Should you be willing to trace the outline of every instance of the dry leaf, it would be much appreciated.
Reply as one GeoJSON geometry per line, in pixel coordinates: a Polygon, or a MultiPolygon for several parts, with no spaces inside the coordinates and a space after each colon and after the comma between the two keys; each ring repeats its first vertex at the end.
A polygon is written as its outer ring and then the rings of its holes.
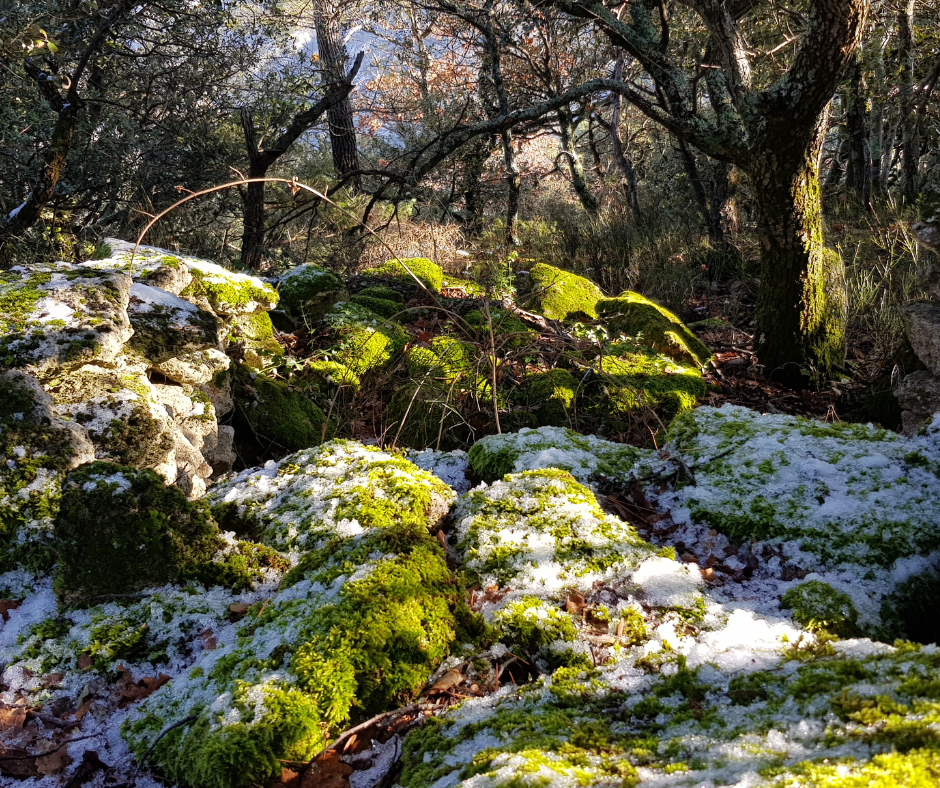
{"type": "Polygon", "coordinates": [[[281,771],[280,780],[280,784],[286,784],[290,783],[298,778],[299,773],[285,767],[282,767],[281,771]]]}
{"type": "Polygon", "coordinates": [[[20,602],[14,600],[4,599],[0,599],[0,615],[4,622],[9,621],[9,611],[20,607],[20,602]]]}
{"type": "Polygon", "coordinates": [[[327,750],[322,756],[312,763],[309,769],[304,773],[300,784],[301,788],[349,788],[349,778],[354,769],[340,760],[341,754],[334,750],[327,750]]]}
{"type": "Polygon", "coordinates": [[[10,706],[0,700],[0,731],[12,731],[20,729],[25,721],[28,709],[25,703],[10,706]]]}
{"type": "Polygon", "coordinates": [[[91,668],[93,663],[92,659],[88,654],[83,654],[79,656],[78,663],[78,668],[83,671],[87,670],[91,668]]]}
{"type": "Polygon", "coordinates": [[[460,670],[456,669],[451,669],[446,673],[430,688],[429,693],[441,693],[446,692],[458,685],[465,679],[460,670]]]}
{"type": "Polygon", "coordinates": [[[565,610],[570,613],[576,614],[580,614],[585,605],[585,599],[582,595],[576,594],[570,594],[565,601],[565,610]]]}

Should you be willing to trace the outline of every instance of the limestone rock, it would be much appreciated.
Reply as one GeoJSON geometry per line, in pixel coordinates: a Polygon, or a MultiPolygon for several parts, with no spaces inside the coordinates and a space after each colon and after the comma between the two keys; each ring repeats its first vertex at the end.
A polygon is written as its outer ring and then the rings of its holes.
{"type": "Polygon", "coordinates": [[[914,434],[920,426],[932,419],[933,415],[940,412],[940,378],[925,371],[918,371],[905,376],[898,386],[896,394],[902,413],[904,432],[909,435],[914,434]]]}
{"type": "Polygon", "coordinates": [[[143,278],[143,284],[158,288],[177,296],[192,283],[192,276],[184,263],[181,262],[177,265],[164,265],[147,274],[143,278]]]}
{"type": "Polygon", "coordinates": [[[940,376],[940,303],[932,302],[920,302],[902,306],[899,310],[906,334],[916,355],[927,367],[932,374],[940,376]]]}
{"type": "Polygon", "coordinates": [[[219,349],[221,325],[214,314],[200,309],[191,303],[156,287],[134,283],[130,289],[128,314],[135,333],[128,344],[155,365],[178,356],[209,349],[219,349]]]}
{"type": "Polygon", "coordinates": [[[131,281],[127,274],[95,271],[60,263],[25,268],[19,267],[0,273],[3,294],[0,298],[0,365],[23,368],[43,380],[62,370],[93,360],[108,362],[116,357],[133,331],[126,312],[131,281]]]}
{"type": "Polygon", "coordinates": [[[51,563],[51,530],[62,481],[69,470],[94,459],[94,448],[84,428],[77,424],[59,419],[54,413],[52,399],[41,387],[36,379],[18,370],[0,372],[0,572],[23,566],[32,570],[47,569],[51,563]]]}
{"type": "Polygon", "coordinates": [[[223,352],[215,348],[208,348],[201,350],[183,353],[160,362],[152,364],[152,369],[170,380],[185,386],[202,386],[222,377],[231,365],[231,359],[223,352]]]}
{"type": "Polygon", "coordinates": [[[940,218],[935,218],[917,222],[911,226],[911,230],[918,242],[927,249],[933,252],[940,252],[940,218]]]}

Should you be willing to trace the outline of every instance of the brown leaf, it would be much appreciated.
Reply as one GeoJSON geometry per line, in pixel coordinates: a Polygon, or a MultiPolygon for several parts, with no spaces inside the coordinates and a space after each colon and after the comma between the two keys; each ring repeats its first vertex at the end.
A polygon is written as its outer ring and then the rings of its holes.
{"type": "Polygon", "coordinates": [[[87,670],[91,668],[93,663],[92,658],[87,654],[83,654],[79,656],[78,663],[78,668],[83,671],[87,670]]]}
{"type": "Polygon", "coordinates": [[[450,670],[446,673],[430,688],[429,693],[433,694],[446,692],[455,686],[459,685],[464,679],[464,677],[460,670],[455,668],[450,670]]]}
{"type": "Polygon", "coordinates": [[[327,750],[317,759],[303,775],[300,784],[301,788],[349,788],[349,777],[354,771],[351,767],[340,760],[341,754],[334,750],[327,750]]]}
{"type": "Polygon", "coordinates": [[[282,767],[281,771],[280,780],[280,784],[290,784],[296,781],[299,776],[299,773],[285,767],[282,767]]]}
{"type": "Polygon", "coordinates": [[[61,683],[65,677],[64,673],[55,672],[46,675],[41,678],[42,687],[53,688],[61,684],[61,683]]]}
{"type": "Polygon", "coordinates": [[[74,717],[77,722],[80,722],[83,718],[88,712],[93,702],[93,698],[88,698],[90,699],[85,700],[75,712],[74,717]]]}
{"type": "Polygon", "coordinates": [[[570,594],[565,601],[565,608],[568,613],[580,614],[585,605],[585,598],[578,594],[570,594]]]}
{"type": "Polygon", "coordinates": [[[67,747],[64,746],[46,755],[40,756],[36,758],[36,769],[39,775],[47,776],[59,774],[64,771],[71,762],[71,758],[68,754],[67,747]]]}
{"type": "Polygon", "coordinates": [[[4,599],[0,599],[0,615],[4,622],[9,621],[9,611],[20,607],[20,602],[14,600],[4,599]]]}
{"type": "Polygon", "coordinates": [[[229,611],[232,616],[236,616],[239,619],[247,614],[250,606],[245,603],[234,603],[229,605],[229,611]]]}
{"type": "Polygon", "coordinates": [[[211,629],[207,629],[200,633],[199,632],[199,637],[202,641],[206,650],[215,650],[217,647],[217,640],[212,630],[211,629]]]}
{"type": "Polygon", "coordinates": [[[25,703],[19,703],[11,706],[0,700],[0,731],[17,731],[22,728],[25,721],[28,709],[25,703]]]}

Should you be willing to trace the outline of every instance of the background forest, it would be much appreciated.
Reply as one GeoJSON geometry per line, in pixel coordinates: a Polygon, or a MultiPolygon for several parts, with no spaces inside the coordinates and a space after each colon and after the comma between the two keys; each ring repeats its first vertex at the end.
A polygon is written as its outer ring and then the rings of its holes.
{"type": "MultiPolygon", "coordinates": [[[[907,225],[940,205],[938,4],[933,1],[837,3],[827,12],[810,3],[600,2],[478,0],[394,3],[335,0],[275,3],[9,2],[0,23],[0,266],[43,258],[86,260],[104,235],[134,239],[150,218],[188,194],[246,177],[295,178],[329,196],[332,203],[284,183],[241,185],[194,199],[172,211],[149,231],[146,242],[274,276],[309,261],[349,274],[395,255],[426,257],[497,292],[513,287],[512,273],[542,262],[590,276],[609,294],[635,289],[692,319],[720,315],[745,332],[749,355],[735,359],[791,386],[823,388],[833,379],[873,384],[905,361],[896,306],[916,296],[917,245],[907,225]],[[799,309],[778,309],[792,285],[811,282],[799,309]],[[781,237],[765,242],[779,207],[794,220],[781,237]]],[[[841,411],[860,408],[857,395],[841,411]]]]}

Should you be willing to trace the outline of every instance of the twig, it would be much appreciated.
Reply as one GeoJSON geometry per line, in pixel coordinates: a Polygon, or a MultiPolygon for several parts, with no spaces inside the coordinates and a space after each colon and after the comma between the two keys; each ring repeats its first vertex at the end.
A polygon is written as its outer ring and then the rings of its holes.
{"type": "Polygon", "coordinates": [[[195,721],[199,715],[191,715],[167,726],[155,739],[144,754],[138,761],[127,785],[134,786],[141,767],[148,759],[156,746],[168,733],[177,728],[195,721]]]}
{"type": "Polygon", "coordinates": [[[75,742],[100,736],[103,734],[98,733],[94,734],[89,734],[72,738],[63,742],[53,749],[40,753],[13,756],[5,755],[0,755],[0,762],[36,759],[42,758],[55,752],[75,742]]]}

